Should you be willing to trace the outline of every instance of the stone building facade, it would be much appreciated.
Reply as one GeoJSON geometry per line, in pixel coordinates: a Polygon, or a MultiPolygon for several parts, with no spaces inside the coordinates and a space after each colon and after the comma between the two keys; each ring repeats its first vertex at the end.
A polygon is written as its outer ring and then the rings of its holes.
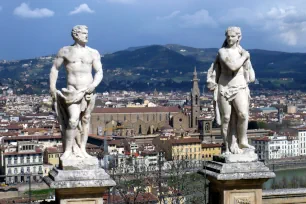
{"type": "Polygon", "coordinates": [[[184,127],[188,128],[188,117],[181,113],[180,109],[177,107],[144,107],[140,108],[95,108],[91,115],[91,122],[90,133],[95,134],[102,135],[106,134],[107,135],[118,135],[122,136],[143,135],[153,134],[157,131],[162,129],[161,128],[167,125],[171,125],[172,127],[179,128],[184,127]]]}

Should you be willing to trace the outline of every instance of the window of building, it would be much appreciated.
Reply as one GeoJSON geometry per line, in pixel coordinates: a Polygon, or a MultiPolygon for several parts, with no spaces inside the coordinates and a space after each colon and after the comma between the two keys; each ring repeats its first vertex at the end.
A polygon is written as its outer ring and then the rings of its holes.
{"type": "Polygon", "coordinates": [[[198,95],[196,95],[195,98],[195,104],[198,105],[198,95]]]}
{"type": "Polygon", "coordinates": [[[11,168],[8,169],[8,174],[12,174],[11,168]]]}
{"type": "Polygon", "coordinates": [[[160,117],[159,119],[161,122],[162,118],[162,114],[160,114],[159,117],[160,117]]]}
{"type": "Polygon", "coordinates": [[[33,169],[33,173],[36,173],[36,166],[34,166],[33,169]]]}
{"type": "Polygon", "coordinates": [[[124,115],[124,122],[126,119],[126,115],[124,115]]]}
{"type": "Polygon", "coordinates": [[[21,168],[21,172],[23,175],[24,171],[24,167],[21,168]]]}
{"type": "Polygon", "coordinates": [[[14,168],[14,174],[17,174],[17,168],[14,168]]]}
{"type": "Polygon", "coordinates": [[[27,167],[27,172],[30,173],[30,167],[27,167]]]}

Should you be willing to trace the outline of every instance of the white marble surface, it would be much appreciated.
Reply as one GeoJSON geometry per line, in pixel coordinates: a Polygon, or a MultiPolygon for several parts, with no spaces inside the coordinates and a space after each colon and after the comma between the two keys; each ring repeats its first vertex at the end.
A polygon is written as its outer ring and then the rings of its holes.
{"type": "Polygon", "coordinates": [[[214,91],[214,100],[216,120],[221,126],[221,133],[224,139],[225,145],[225,155],[232,154],[243,154],[243,148],[250,148],[254,149],[254,147],[248,144],[247,133],[249,110],[249,106],[250,92],[247,84],[255,81],[255,74],[250,61],[250,54],[240,46],[240,41],[242,37],[241,30],[239,27],[229,27],[226,31],[226,38],[222,47],[219,51],[215,61],[208,71],[207,78],[208,88],[212,91],[214,91]]]}
{"type": "Polygon", "coordinates": [[[63,141],[64,153],[60,159],[65,160],[75,157],[86,159],[91,157],[86,151],[86,146],[88,135],[91,111],[93,110],[95,101],[95,95],[94,91],[101,81],[103,77],[102,65],[100,59],[100,55],[98,51],[85,45],[88,41],[88,27],[83,25],[79,25],[72,28],[72,36],[75,41],[73,45],[64,47],[60,49],[54,61],[50,74],[50,90],[53,98],[56,111],[63,137],[63,141]],[[67,75],[67,87],[61,90],[57,90],[56,85],[59,70],[62,64],[64,65],[67,75]],[[95,73],[92,77],[92,69],[94,69],[95,73]]]}

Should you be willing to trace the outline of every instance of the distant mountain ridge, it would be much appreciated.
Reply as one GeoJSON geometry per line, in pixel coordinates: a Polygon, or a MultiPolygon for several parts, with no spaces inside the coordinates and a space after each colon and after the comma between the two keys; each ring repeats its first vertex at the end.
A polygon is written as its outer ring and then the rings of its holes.
{"type": "MultiPolygon", "coordinates": [[[[156,88],[159,90],[190,90],[191,86],[192,73],[196,65],[200,80],[200,87],[205,84],[206,77],[205,73],[215,59],[218,48],[195,48],[181,45],[171,44],[165,45],[151,45],[135,47],[105,55],[101,59],[104,71],[104,78],[102,83],[98,88],[100,91],[113,89],[118,90],[153,90],[156,88]]],[[[254,88],[287,89],[299,89],[306,90],[306,53],[291,53],[254,49],[250,49],[251,61],[259,81],[258,85],[251,87],[254,88]]],[[[49,74],[54,56],[31,59],[8,61],[0,61],[0,82],[5,85],[9,85],[18,93],[35,93],[48,92],[48,88],[49,74]]],[[[64,70],[60,70],[58,86],[63,88],[66,83],[64,70]]]]}

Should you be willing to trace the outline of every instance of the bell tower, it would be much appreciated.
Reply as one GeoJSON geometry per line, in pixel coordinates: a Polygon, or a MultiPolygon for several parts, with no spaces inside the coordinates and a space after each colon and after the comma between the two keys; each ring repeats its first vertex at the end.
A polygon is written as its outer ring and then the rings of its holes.
{"type": "Polygon", "coordinates": [[[194,68],[193,79],[193,87],[191,91],[191,127],[194,128],[198,128],[198,119],[200,115],[200,101],[199,96],[200,98],[200,92],[198,84],[199,79],[197,78],[197,74],[196,67],[194,68]]]}

